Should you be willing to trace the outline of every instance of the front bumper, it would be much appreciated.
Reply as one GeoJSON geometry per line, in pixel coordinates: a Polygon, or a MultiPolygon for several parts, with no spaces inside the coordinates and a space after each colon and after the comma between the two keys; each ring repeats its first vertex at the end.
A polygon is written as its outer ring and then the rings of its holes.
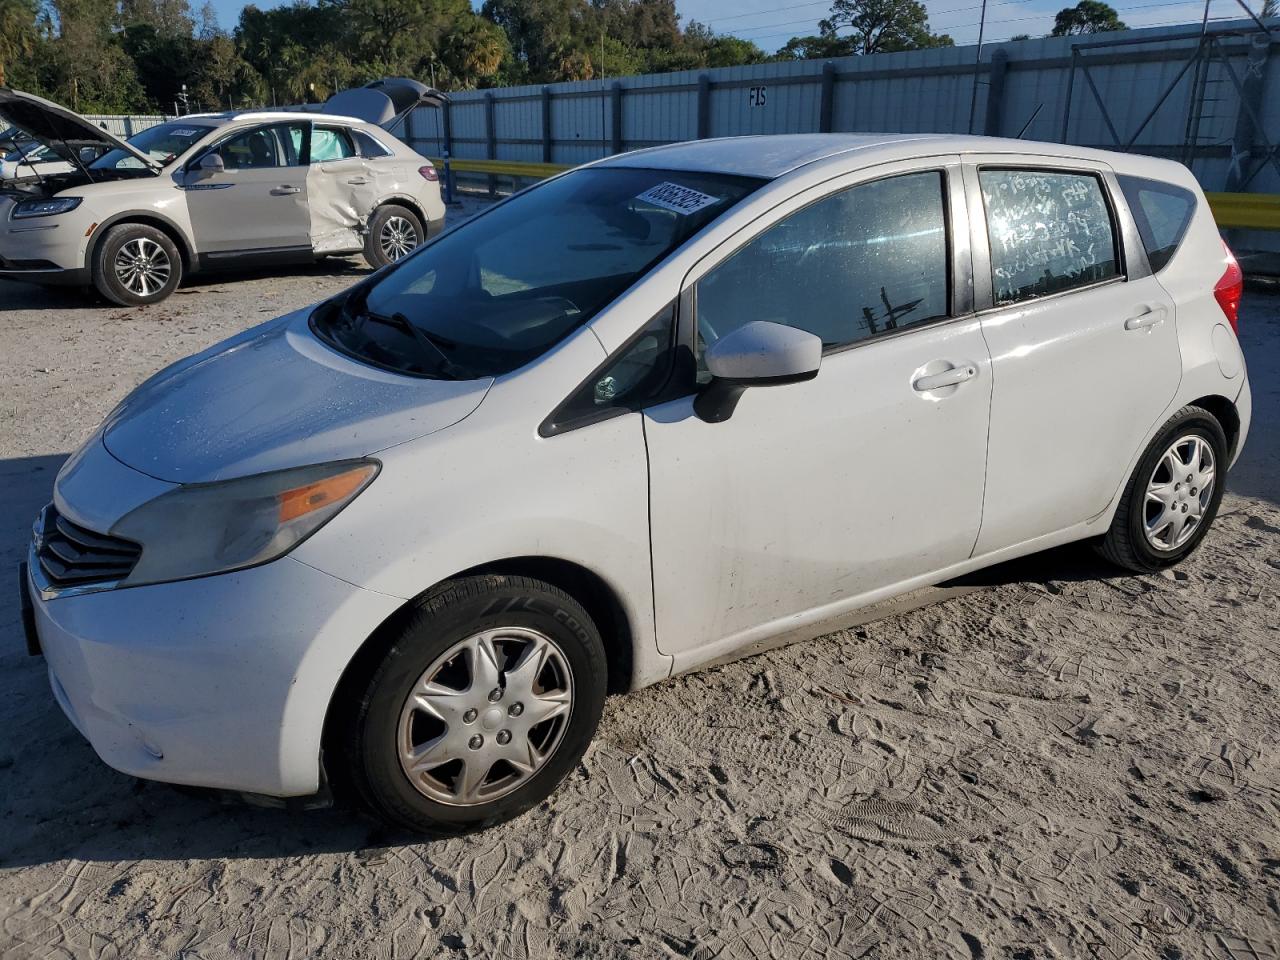
{"type": "Polygon", "coordinates": [[[55,285],[80,285],[89,283],[89,272],[83,261],[81,236],[75,228],[80,225],[78,216],[62,222],[58,216],[15,221],[7,218],[7,210],[0,213],[0,279],[55,285]]]}
{"type": "Polygon", "coordinates": [[[353,586],[288,557],[257,568],[193,580],[43,600],[28,574],[26,585],[41,649],[47,661],[53,693],[66,714],[106,764],[122,772],[146,779],[284,797],[314,794],[320,786],[319,759],[325,712],[341,674],[362,642],[403,601],[353,586]]]}

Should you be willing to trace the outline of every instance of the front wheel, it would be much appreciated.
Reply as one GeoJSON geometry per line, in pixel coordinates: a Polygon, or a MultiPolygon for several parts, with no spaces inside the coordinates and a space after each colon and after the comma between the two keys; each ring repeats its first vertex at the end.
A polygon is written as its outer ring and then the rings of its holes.
{"type": "Polygon", "coordinates": [[[390,204],[378,208],[370,219],[364,250],[364,256],[369,265],[377,269],[403,258],[424,242],[426,235],[421,221],[414,212],[402,206],[390,204]]]}
{"type": "Polygon", "coordinates": [[[113,303],[129,306],[149,305],[166,299],[181,283],[183,265],[180,253],[172,239],[159,229],[145,224],[129,223],[110,227],[96,248],[92,264],[92,281],[99,293],[113,303]]]}
{"type": "Polygon", "coordinates": [[[1224,491],[1228,452],[1226,436],[1219,421],[1202,407],[1186,406],[1173,415],[1149,445],[1125,489],[1111,527],[1099,545],[1099,552],[1113,563],[1136,572],[1152,572],[1176,565],[1198,547],[1215,517],[1224,491]]]}
{"type": "Polygon", "coordinates": [[[546,798],[581,758],[595,732],[603,706],[607,680],[604,648],[596,627],[580,605],[557,587],[527,578],[494,575],[455,580],[421,601],[396,632],[380,662],[350,692],[355,698],[343,727],[346,773],[370,810],[389,823],[421,833],[474,828],[513,818],[546,798]]]}

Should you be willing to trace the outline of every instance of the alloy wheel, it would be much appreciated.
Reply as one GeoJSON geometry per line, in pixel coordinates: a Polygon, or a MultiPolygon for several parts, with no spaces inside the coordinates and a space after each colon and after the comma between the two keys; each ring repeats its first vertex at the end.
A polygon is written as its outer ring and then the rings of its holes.
{"type": "Polygon", "coordinates": [[[527,628],[506,627],[484,631],[454,644],[426,669],[412,688],[401,711],[397,733],[400,767],[415,789],[433,801],[456,806],[473,806],[493,801],[517,789],[544,766],[562,741],[573,706],[573,681],[568,662],[559,646],[546,634],[527,628]]]}
{"type": "Polygon", "coordinates": [[[1144,532],[1150,546],[1157,551],[1169,552],[1184,546],[1199,528],[1212,500],[1216,476],[1216,464],[1212,446],[1198,434],[1187,434],[1175,440],[1159,459],[1147,486],[1144,514],[1144,532]]]}
{"type": "Polygon", "coordinates": [[[125,288],[137,296],[148,297],[160,291],[170,280],[172,265],[168,254],[161,245],[146,237],[138,237],[122,244],[114,259],[114,269],[116,277],[125,288]]]}
{"type": "Polygon", "coordinates": [[[418,244],[417,233],[412,223],[403,217],[391,215],[384,223],[380,232],[379,241],[382,252],[389,261],[396,261],[411,252],[418,244]]]}

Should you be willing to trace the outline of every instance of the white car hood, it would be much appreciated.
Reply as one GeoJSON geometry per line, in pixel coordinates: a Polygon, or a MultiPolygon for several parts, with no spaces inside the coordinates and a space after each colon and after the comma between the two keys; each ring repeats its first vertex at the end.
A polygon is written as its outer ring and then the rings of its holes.
{"type": "Polygon", "coordinates": [[[364,456],[455,424],[477,409],[493,380],[450,381],[414,378],[367,367],[327,348],[307,327],[310,308],[255,328],[161,371],[139,387],[108,417],[102,437],[107,450],[121,462],[156,479],[184,484],[222,480],[307,464],[364,456]]]}

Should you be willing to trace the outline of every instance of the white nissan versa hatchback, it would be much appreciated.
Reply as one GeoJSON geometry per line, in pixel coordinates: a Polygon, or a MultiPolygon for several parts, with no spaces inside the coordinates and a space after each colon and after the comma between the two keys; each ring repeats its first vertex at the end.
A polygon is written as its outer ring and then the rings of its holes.
{"type": "Polygon", "coordinates": [[[1172,162],[1049,144],[947,136],[813,135],[703,141],[639,151],[579,168],[516,195],[328,301],[269,322],[163,370],[132,393],[66,463],[34,532],[24,586],[33,652],[44,651],[56,700],[109,766],[142,777],[278,797],[310,796],[339,781],[384,819],[414,829],[460,827],[509,818],[547,797],[588,747],[608,690],[630,690],[806,629],[886,597],[1071,540],[1096,539],[1107,558],[1138,572],[1178,563],[1205,537],[1250,421],[1250,393],[1235,330],[1242,278],[1190,173],[1172,162]]]}

